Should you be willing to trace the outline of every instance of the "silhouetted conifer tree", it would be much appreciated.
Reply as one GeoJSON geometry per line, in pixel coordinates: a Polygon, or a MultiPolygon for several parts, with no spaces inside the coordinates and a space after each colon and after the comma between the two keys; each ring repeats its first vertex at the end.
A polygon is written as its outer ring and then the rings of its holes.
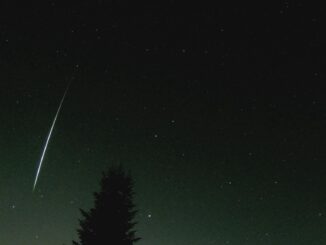
{"type": "Polygon", "coordinates": [[[87,212],[81,209],[80,210],[83,217],[80,221],[80,228],[77,230],[80,242],[73,241],[73,245],[132,245],[141,238],[136,237],[135,232],[133,229],[136,223],[133,220],[137,212],[133,203],[133,182],[130,174],[126,174],[121,166],[110,168],[108,172],[103,174],[100,184],[101,188],[99,192],[94,193],[95,200],[94,207],[87,212]]]}

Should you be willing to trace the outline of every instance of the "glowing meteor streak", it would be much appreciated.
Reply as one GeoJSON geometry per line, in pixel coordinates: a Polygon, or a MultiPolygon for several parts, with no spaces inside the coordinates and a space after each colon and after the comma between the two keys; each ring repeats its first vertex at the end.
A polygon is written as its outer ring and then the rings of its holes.
{"type": "Polygon", "coordinates": [[[57,119],[61,109],[63,103],[65,99],[67,93],[69,89],[71,82],[69,82],[62,98],[59,105],[58,109],[56,113],[52,124],[43,150],[42,153],[38,167],[34,183],[33,187],[33,191],[34,191],[37,183],[40,172],[44,158],[49,142],[50,139],[55,125],[57,119]]]}

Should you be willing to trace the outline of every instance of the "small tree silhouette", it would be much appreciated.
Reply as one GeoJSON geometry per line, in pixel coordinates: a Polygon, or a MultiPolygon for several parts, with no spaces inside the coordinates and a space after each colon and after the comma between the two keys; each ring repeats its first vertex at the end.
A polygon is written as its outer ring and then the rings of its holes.
{"type": "Polygon", "coordinates": [[[103,174],[100,184],[100,191],[94,193],[95,200],[94,207],[87,212],[81,209],[80,209],[83,219],[79,220],[80,224],[80,228],[77,230],[80,242],[73,241],[73,245],[97,245],[101,244],[124,245],[131,245],[141,239],[136,236],[133,228],[136,224],[133,220],[137,212],[132,201],[134,193],[133,190],[133,182],[130,174],[126,174],[121,166],[115,167],[111,167],[108,172],[103,174]]]}

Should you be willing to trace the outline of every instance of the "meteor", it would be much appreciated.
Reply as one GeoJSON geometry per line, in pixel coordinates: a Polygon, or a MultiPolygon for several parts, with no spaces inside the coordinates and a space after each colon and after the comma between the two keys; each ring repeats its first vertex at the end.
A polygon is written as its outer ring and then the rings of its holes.
{"type": "Polygon", "coordinates": [[[42,165],[47,149],[52,133],[59,114],[63,103],[65,99],[67,93],[69,89],[71,82],[71,80],[68,84],[61,100],[58,108],[53,121],[47,137],[46,141],[39,163],[37,171],[35,178],[33,187],[33,191],[34,191],[37,184],[38,179],[42,165]]]}

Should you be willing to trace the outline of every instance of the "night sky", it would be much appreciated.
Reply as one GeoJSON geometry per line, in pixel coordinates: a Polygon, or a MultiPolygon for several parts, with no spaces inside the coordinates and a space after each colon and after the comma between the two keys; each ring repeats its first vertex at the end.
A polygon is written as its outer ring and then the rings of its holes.
{"type": "Polygon", "coordinates": [[[303,1],[278,1],[257,3],[221,1],[215,6],[202,2],[153,1],[149,2],[127,1],[67,1],[63,3],[47,0],[40,3],[0,4],[0,245],[68,245],[77,235],[79,208],[88,209],[93,205],[92,192],[98,190],[102,171],[115,164],[121,163],[130,170],[135,181],[135,202],[139,210],[136,228],[141,239],[138,245],[210,245],[306,244],[315,245],[324,244],[326,237],[326,99],[322,84],[325,80],[325,54],[321,49],[325,45],[323,19],[325,8],[303,1]],[[32,193],[33,183],[43,147],[56,111],[67,85],[73,79],[54,129],[36,188],[32,193]]]}

